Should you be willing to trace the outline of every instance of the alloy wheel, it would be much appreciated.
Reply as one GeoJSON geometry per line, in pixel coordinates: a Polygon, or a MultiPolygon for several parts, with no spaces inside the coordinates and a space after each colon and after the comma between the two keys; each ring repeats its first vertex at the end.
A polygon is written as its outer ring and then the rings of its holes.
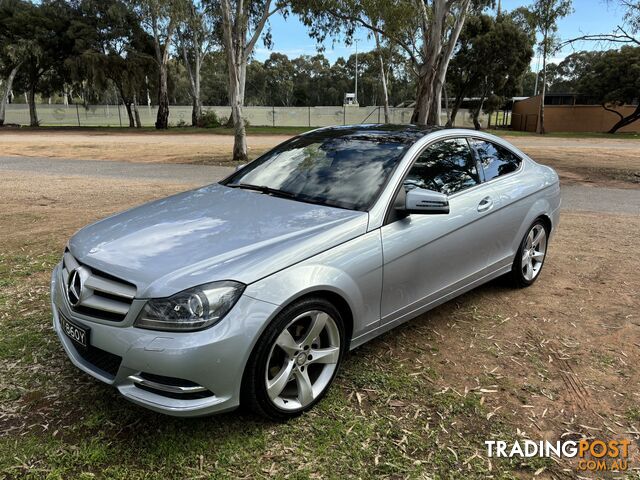
{"type": "Polygon", "coordinates": [[[328,313],[318,310],[310,310],[295,317],[277,337],[267,358],[265,379],[267,395],[273,404],[282,410],[293,411],[304,408],[314,401],[330,384],[340,359],[341,340],[339,330],[335,320],[328,313]]]}
{"type": "Polygon", "coordinates": [[[523,277],[530,282],[534,280],[541,270],[546,253],[547,241],[547,235],[544,226],[538,223],[532,227],[527,236],[524,247],[522,251],[522,260],[521,265],[523,277]]]}

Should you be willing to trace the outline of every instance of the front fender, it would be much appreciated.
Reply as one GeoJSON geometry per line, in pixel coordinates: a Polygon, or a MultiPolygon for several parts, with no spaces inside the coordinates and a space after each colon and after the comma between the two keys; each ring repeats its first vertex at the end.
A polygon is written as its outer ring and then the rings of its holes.
{"type": "Polygon", "coordinates": [[[247,286],[244,294],[253,298],[278,305],[280,310],[300,297],[316,292],[330,292],[343,298],[349,307],[353,318],[353,337],[357,335],[368,327],[375,326],[380,322],[380,299],[382,284],[382,250],[379,230],[375,230],[331,249],[247,286]]]}

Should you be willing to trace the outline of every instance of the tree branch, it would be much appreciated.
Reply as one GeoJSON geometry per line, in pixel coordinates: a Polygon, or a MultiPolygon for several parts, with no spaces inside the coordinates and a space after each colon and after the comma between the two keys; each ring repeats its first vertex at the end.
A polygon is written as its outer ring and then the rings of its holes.
{"type": "Polygon", "coordinates": [[[621,33],[600,34],[585,35],[573,38],[560,43],[559,48],[578,42],[585,41],[605,41],[619,43],[634,43],[640,46],[640,41],[629,34],[619,25],[616,30],[621,33]]]}
{"type": "Polygon", "coordinates": [[[420,63],[410,47],[403,41],[382,29],[375,26],[360,17],[338,13],[334,11],[327,11],[328,14],[338,20],[347,21],[358,23],[362,26],[372,31],[376,31],[401,47],[409,56],[412,62],[419,66],[420,63]]]}
{"type": "Polygon", "coordinates": [[[622,120],[624,119],[624,116],[619,112],[618,111],[608,107],[603,103],[601,105],[604,110],[611,112],[617,115],[618,115],[619,119],[622,120]]]}
{"type": "Polygon", "coordinates": [[[269,17],[275,13],[280,10],[281,7],[277,7],[270,11],[269,8],[270,8],[271,0],[267,0],[265,5],[263,14],[255,28],[252,36],[247,45],[245,49],[244,55],[246,60],[250,56],[256,43],[259,38],[266,23],[269,17]]]}

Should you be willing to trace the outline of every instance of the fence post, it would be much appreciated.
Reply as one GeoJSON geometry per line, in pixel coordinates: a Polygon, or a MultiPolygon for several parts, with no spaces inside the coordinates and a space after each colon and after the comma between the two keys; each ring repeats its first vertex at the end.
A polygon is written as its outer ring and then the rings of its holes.
{"type": "Polygon", "coordinates": [[[312,107],[308,106],[308,126],[311,127],[311,108],[312,107]]]}
{"type": "Polygon", "coordinates": [[[347,106],[343,105],[343,125],[346,125],[346,107],[347,106]]]}
{"type": "Polygon", "coordinates": [[[79,127],[81,126],[79,112],[79,108],[77,103],[75,103],[77,116],[78,125],[79,127]]]}
{"type": "Polygon", "coordinates": [[[275,127],[275,107],[276,106],[272,105],[272,126],[275,127]]]}
{"type": "Polygon", "coordinates": [[[118,101],[117,105],[119,120],[120,128],[122,128],[122,119],[120,109],[120,104],[118,101]]]}

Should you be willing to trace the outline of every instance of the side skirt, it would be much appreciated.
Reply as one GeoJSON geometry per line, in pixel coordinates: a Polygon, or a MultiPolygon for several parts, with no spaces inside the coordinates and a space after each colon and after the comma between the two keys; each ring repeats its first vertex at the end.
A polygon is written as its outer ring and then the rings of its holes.
{"type": "Polygon", "coordinates": [[[425,305],[403,314],[397,318],[359,336],[351,340],[350,346],[350,350],[357,348],[370,340],[436,307],[491,280],[507,273],[511,270],[511,263],[500,268],[481,277],[474,281],[438,298],[433,300],[425,305]]]}

